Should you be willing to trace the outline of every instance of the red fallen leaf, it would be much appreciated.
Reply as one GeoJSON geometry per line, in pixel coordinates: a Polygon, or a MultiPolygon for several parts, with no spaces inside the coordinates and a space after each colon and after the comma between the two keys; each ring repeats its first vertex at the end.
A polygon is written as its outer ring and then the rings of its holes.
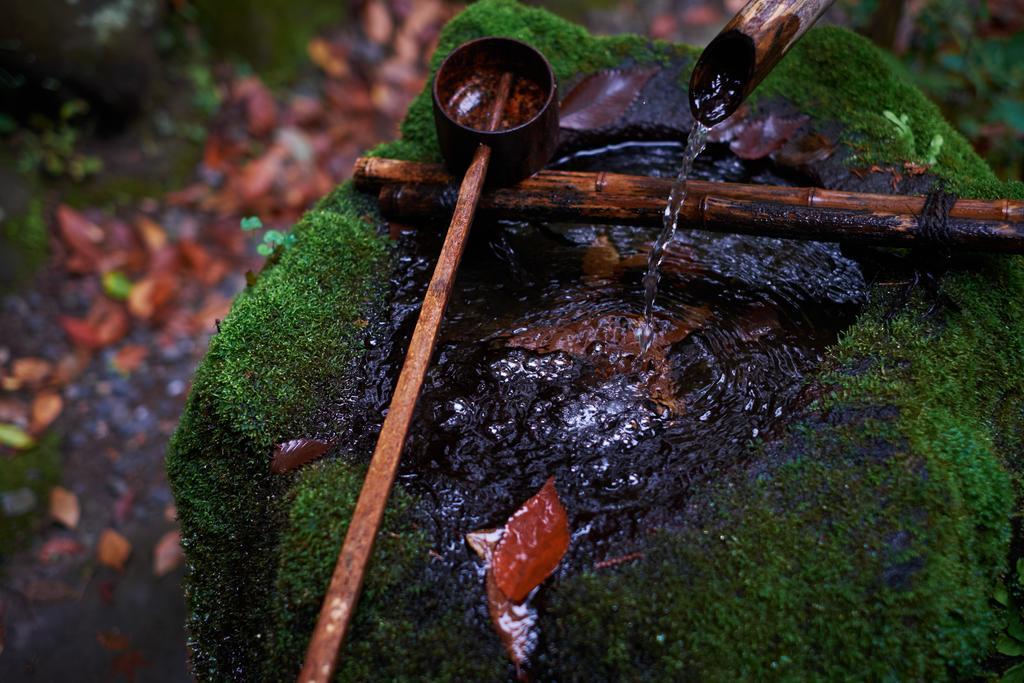
{"type": "Polygon", "coordinates": [[[237,80],[233,87],[233,98],[244,103],[247,123],[249,133],[255,137],[262,137],[270,133],[277,126],[277,106],[270,92],[259,78],[254,75],[237,80]]]}
{"type": "Polygon", "coordinates": [[[501,590],[495,581],[493,569],[493,554],[504,533],[504,529],[487,529],[466,534],[467,543],[484,560],[486,567],[485,585],[489,612],[493,626],[499,635],[511,661],[516,665],[517,677],[522,678],[523,674],[522,667],[527,661],[537,643],[535,628],[537,620],[537,611],[527,603],[518,604],[509,599],[501,590]]]}
{"type": "Polygon", "coordinates": [[[766,117],[752,120],[748,119],[742,129],[730,144],[731,151],[742,159],[752,160],[761,159],[778,150],[802,127],[810,120],[807,116],[800,116],[792,118],[785,118],[771,114],[766,117]]]}
{"type": "Polygon", "coordinates": [[[184,556],[180,541],[180,531],[174,530],[163,535],[154,548],[153,555],[153,572],[158,577],[166,575],[182,564],[184,560],[184,556]]]}
{"type": "Polygon", "coordinates": [[[37,553],[37,560],[48,565],[62,558],[77,556],[84,552],[85,548],[79,541],[70,537],[62,536],[53,538],[44,543],[37,553]]]}
{"type": "Polygon", "coordinates": [[[128,344],[119,349],[114,356],[113,360],[113,364],[116,370],[125,375],[131,374],[138,368],[148,355],[149,349],[145,346],[133,344],[128,344]]]}
{"type": "Polygon", "coordinates": [[[282,145],[278,144],[272,146],[264,155],[247,164],[241,171],[237,179],[238,192],[242,199],[248,202],[252,202],[260,198],[270,191],[285,162],[288,155],[288,149],[282,145]]]}
{"type": "Polygon", "coordinates": [[[554,571],[567,549],[569,542],[569,531],[567,515],[557,495],[554,477],[550,477],[538,493],[526,502],[508,519],[505,532],[494,551],[493,564],[495,580],[502,592],[515,602],[522,602],[528,594],[554,571]]]}
{"type": "Polygon", "coordinates": [[[205,248],[192,239],[182,239],[178,244],[178,248],[183,260],[188,266],[199,275],[208,268],[211,257],[205,248]]]}
{"type": "Polygon", "coordinates": [[[638,66],[633,68],[605,70],[597,72],[583,79],[563,100],[560,107],[560,126],[567,129],[584,130],[599,128],[610,125],[619,119],[629,108],[637,98],[645,85],[661,68],[656,66],[638,66]]]}
{"type": "Polygon", "coordinates": [[[56,215],[61,238],[72,253],[68,266],[71,271],[82,273],[89,272],[94,269],[100,260],[101,252],[99,246],[103,240],[104,234],[101,228],[81,214],[68,206],[61,204],[57,209],[56,215]]]}
{"type": "Polygon", "coordinates": [[[276,474],[286,473],[319,458],[331,448],[332,443],[308,438],[299,438],[275,445],[271,463],[271,471],[276,474]]]}
{"type": "Polygon", "coordinates": [[[75,345],[87,349],[98,349],[113,344],[126,335],[131,324],[124,308],[105,298],[99,298],[95,303],[85,319],[74,318],[66,316],[60,316],[59,321],[62,327],[75,345]]]}

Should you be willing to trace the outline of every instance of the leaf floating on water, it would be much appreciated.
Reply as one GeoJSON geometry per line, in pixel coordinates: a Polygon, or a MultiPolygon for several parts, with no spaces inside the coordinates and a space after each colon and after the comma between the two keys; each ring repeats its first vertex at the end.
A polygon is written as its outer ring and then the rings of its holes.
{"type": "Polygon", "coordinates": [[[645,85],[661,68],[656,66],[639,66],[626,69],[615,69],[599,71],[583,79],[562,101],[560,109],[560,127],[573,130],[586,130],[604,127],[615,123],[629,108],[637,98],[645,85]]]}
{"type": "Polygon", "coordinates": [[[277,444],[273,453],[271,465],[271,471],[276,474],[286,473],[319,458],[331,448],[332,443],[309,438],[300,438],[277,444]]]}
{"type": "Polygon", "coordinates": [[[497,587],[514,602],[521,602],[556,569],[567,549],[569,542],[569,527],[566,512],[559,499],[552,476],[536,495],[529,499],[507,522],[505,532],[494,551],[493,562],[493,571],[497,587]]]}

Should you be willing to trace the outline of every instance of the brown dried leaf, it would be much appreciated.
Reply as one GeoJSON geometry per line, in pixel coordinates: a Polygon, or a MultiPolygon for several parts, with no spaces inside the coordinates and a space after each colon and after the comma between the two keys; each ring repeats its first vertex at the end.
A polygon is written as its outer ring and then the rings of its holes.
{"type": "Polygon", "coordinates": [[[35,357],[23,357],[14,360],[11,365],[11,376],[22,386],[34,387],[43,383],[51,373],[53,368],[52,364],[44,359],[35,357]]]}
{"type": "Polygon", "coordinates": [[[69,529],[76,529],[80,519],[80,506],[76,494],[58,485],[50,491],[49,508],[50,516],[56,521],[69,529]]]}
{"type": "Polygon", "coordinates": [[[180,541],[181,537],[179,531],[175,530],[167,533],[160,539],[154,548],[153,557],[153,571],[158,578],[171,572],[183,563],[184,556],[180,541]]]}
{"type": "Polygon", "coordinates": [[[299,438],[275,445],[271,463],[271,471],[276,474],[286,473],[321,457],[332,447],[332,443],[309,438],[299,438]]]}
{"type": "Polygon", "coordinates": [[[151,253],[159,251],[167,245],[168,239],[166,233],[161,225],[147,216],[141,216],[136,220],[135,227],[140,237],[147,250],[151,253]]]}
{"type": "Polygon", "coordinates": [[[99,245],[103,240],[104,234],[101,228],[81,214],[64,204],[58,206],[56,214],[59,231],[61,238],[71,253],[67,266],[72,272],[85,273],[95,270],[100,261],[101,251],[99,245]]]}
{"type": "Polygon", "coordinates": [[[261,80],[256,77],[249,77],[243,80],[245,84],[245,95],[246,117],[249,133],[255,137],[264,137],[273,131],[277,125],[277,106],[273,97],[261,80]]]}
{"type": "Polygon", "coordinates": [[[388,42],[393,30],[393,22],[389,11],[381,0],[370,0],[365,5],[362,20],[363,31],[372,42],[382,45],[388,42]]]}
{"type": "Polygon", "coordinates": [[[600,278],[611,278],[619,266],[620,260],[620,255],[618,251],[606,235],[600,235],[587,249],[583,257],[582,269],[585,276],[600,278]]]}
{"type": "Polygon", "coordinates": [[[148,355],[149,349],[143,345],[127,344],[119,349],[114,356],[113,361],[114,368],[120,373],[124,375],[132,374],[138,368],[148,355]]]}
{"type": "Polygon", "coordinates": [[[168,273],[157,273],[141,280],[132,287],[127,303],[129,312],[136,317],[142,319],[149,319],[155,316],[158,311],[170,301],[174,294],[176,285],[175,278],[168,273]]]}
{"type": "Polygon", "coordinates": [[[647,83],[661,68],[656,66],[637,66],[624,69],[615,69],[599,71],[584,78],[562,101],[560,109],[560,126],[567,129],[584,130],[599,128],[613,124],[629,109],[647,83]]]}
{"type": "Polygon", "coordinates": [[[105,298],[98,298],[85,319],[74,318],[66,316],[59,316],[59,322],[73,343],[77,346],[87,349],[96,349],[108,346],[120,340],[129,330],[130,322],[127,314],[123,307],[105,298]]]}
{"type": "Polygon", "coordinates": [[[33,400],[31,411],[31,425],[30,429],[34,434],[38,434],[45,430],[59,415],[63,408],[63,400],[59,393],[51,391],[46,391],[37,395],[33,400]]]}
{"type": "Polygon", "coordinates": [[[771,114],[766,117],[757,119],[747,119],[742,129],[730,144],[731,151],[742,159],[751,160],[761,159],[778,150],[801,128],[810,120],[808,116],[799,116],[792,118],[785,118],[771,114]]]}
{"type": "Polygon", "coordinates": [[[780,165],[795,168],[799,168],[814,163],[826,160],[834,154],[836,147],[836,143],[820,133],[811,133],[789,141],[786,145],[771,155],[773,160],[780,165]]]}
{"type": "Polygon", "coordinates": [[[97,558],[100,563],[119,572],[123,571],[124,566],[131,554],[132,548],[131,543],[122,535],[113,529],[107,528],[101,534],[97,547],[97,558]]]}
{"type": "Polygon", "coordinates": [[[506,523],[505,532],[494,551],[493,566],[496,584],[513,602],[522,602],[532,590],[551,574],[558,565],[567,549],[569,542],[568,518],[555,489],[555,479],[551,476],[537,494],[524,503],[506,523]]]}

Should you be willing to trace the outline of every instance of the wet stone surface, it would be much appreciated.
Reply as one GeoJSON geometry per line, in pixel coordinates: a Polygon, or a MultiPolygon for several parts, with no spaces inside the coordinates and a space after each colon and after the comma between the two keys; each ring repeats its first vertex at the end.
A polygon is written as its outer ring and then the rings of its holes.
{"type": "MultiPolygon", "coordinates": [[[[399,481],[423,501],[416,514],[446,566],[467,579],[477,572],[477,562],[463,540],[467,532],[499,525],[553,474],[570,519],[573,541],[559,572],[562,576],[641,548],[648,532],[684,523],[687,505],[701,486],[748,461],[750,440],[783,427],[794,408],[805,378],[864,302],[864,281],[856,264],[841,255],[837,246],[680,230],[666,257],[656,312],[659,336],[649,354],[640,358],[636,332],[643,315],[642,279],[655,230],[647,228],[506,223],[475,225],[402,461],[399,481]]],[[[356,458],[371,452],[442,236],[427,228],[402,234],[390,323],[375,322],[373,345],[361,384],[332,407],[356,458]]],[[[679,144],[635,143],[575,154],[556,163],[565,169],[673,176],[682,149],[679,144]]],[[[743,163],[713,146],[696,164],[694,178],[787,184],[764,165],[743,163]]]]}

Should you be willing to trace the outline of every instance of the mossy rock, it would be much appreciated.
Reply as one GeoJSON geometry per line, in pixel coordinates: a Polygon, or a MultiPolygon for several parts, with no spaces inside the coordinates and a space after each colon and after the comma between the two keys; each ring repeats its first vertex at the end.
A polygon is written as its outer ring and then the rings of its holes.
{"type": "MultiPolygon", "coordinates": [[[[660,533],[647,543],[643,560],[609,570],[556,577],[546,590],[537,673],[554,679],[950,679],[981,675],[1005,618],[993,599],[1008,569],[1024,419],[1024,270],[1017,258],[978,257],[956,263],[933,285],[903,298],[883,281],[871,288],[871,303],[832,350],[811,387],[817,396],[776,440],[751,444],[757,465],[710,486],[688,526],[660,533]]],[[[361,357],[387,307],[394,257],[372,198],[346,184],[324,199],[295,226],[298,242],[239,297],[201,365],[167,460],[190,569],[186,585],[192,665],[199,679],[288,679],[297,672],[369,455],[361,439],[339,445],[334,456],[286,477],[269,474],[271,444],[298,436],[340,431],[316,408],[359,386],[361,357]]],[[[754,108],[783,101],[841,137],[844,163],[890,165],[919,160],[936,134],[944,140],[936,163],[916,183],[939,181],[965,195],[1024,197],[1021,184],[1000,184],[965,141],[881,53],[859,37],[835,28],[810,32],[758,92],[754,108]],[[914,139],[899,137],[883,111],[907,115],[914,139]]],[[[429,541],[416,522],[417,497],[397,485],[338,678],[342,680],[503,679],[511,674],[497,636],[478,629],[481,587],[461,585],[431,562],[429,541]]],[[[690,59],[694,51],[630,36],[598,38],[543,11],[500,0],[476,3],[445,27],[433,65],[462,41],[483,35],[508,35],[530,42],[548,55],[560,80],[621,63],[690,59]]],[[[438,159],[428,96],[414,100],[399,139],[375,153],[417,160],[438,159]]],[[[857,185],[857,176],[821,167],[822,183],[857,185]]]]}

